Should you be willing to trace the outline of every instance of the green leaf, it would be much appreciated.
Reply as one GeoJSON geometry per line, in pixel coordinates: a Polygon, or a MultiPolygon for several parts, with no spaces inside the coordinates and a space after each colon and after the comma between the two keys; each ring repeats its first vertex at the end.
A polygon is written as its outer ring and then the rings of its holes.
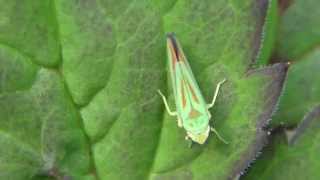
{"type": "MultiPolygon", "coordinates": [[[[40,2],[32,1],[21,2],[17,0],[6,2],[0,0],[0,66],[0,129],[0,152],[0,178],[11,179],[106,179],[224,179],[238,177],[256,155],[266,140],[267,132],[262,129],[270,118],[280,93],[286,75],[287,65],[279,64],[255,70],[249,69],[257,55],[257,45],[253,43],[260,38],[261,23],[266,6],[261,6],[261,2],[253,0],[242,2],[236,0],[226,1],[221,0],[211,1],[118,1],[110,0],[100,1],[58,0],[54,1],[44,0],[40,2]],[[231,144],[225,145],[212,134],[205,145],[195,145],[191,150],[184,139],[185,131],[177,127],[175,119],[167,115],[161,100],[157,93],[157,89],[167,90],[165,36],[166,32],[175,32],[179,38],[204,95],[208,103],[212,97],[216,83],[225,78],[229,81],[223,85],[216,105],[211,112],[213,116],[213,125],[231,144]]],[[[172,91],[166,90],[169,97],[172,91]]]]}
{"type": "Polygon", "coordinates": [[[0,88],[0,93],[12,92],[16,91],[30,88],[30,87],[32,83],[35,79],[38,68],[37,66],[32,63],[30,58],[27,58],[14,49],[11,48],[7,46],[0,44],[0,75],[1,79],[0,88]]]}
{"type": "Polygon", "coordinates": [[[274,50],[274,46],[276,41],[278,30],[279,19],[278,14],[278,1],[276,0],[267,0],[269,1],[264,1],[266,2],[268,7],[267,10],[265,20],[261,23],[264,23],[262,27],[262,34],[259,51],[257,55],[257,64],[264,65],[268,64],[270,58],[274,50]]]}
{"type": "Polygon", "coordinates": [[[306,116],[300,124],[298,128],[289,136],[289,146],[284,136],[277,135],[271,145],[265,149],[265,151],[259,159],[250,170],[249,173],[242,179],[248,180],[253,179],[259,179],[263,180],[272,179],[276,180],[289,179],[305,179],[312,180],[318,179],[319,175],[319,171],[320,165],[318,158],[320,147],[318,141],[320,137],[319,129],[320,127],[320,106],[318,106],[309,113],[306,116]]]}
{"type": "Polygon", "coordinates": [[[316,105],[320,104],[320,74],[319,70],[320,66],[320,49],[315,49],[315,50],[304,56],[300,61],[293,63],[289,69],[288,73],[288,77],[283,95],[282,95],[278,111],[275,115],[271,124],[273,126],[283,125],[288,126],[293,126],[297,124],[303,116],[313,109],[316,105]]]}
{"type": "Polygon", "coordinates": [[[15,0],[11,1],[0,0],[0,41],[1,45],[5,45],[13,49],[17,49],[20,53],[28,56],[32,58],[36,64],[40,64],[47,67],[57,66],[60,61],[60,48],[58,38],[57,24],[56,24],[52,2],[51,0],[33,1],[23,1],[19,2],[15,0]]]}
{"type": "Polygon", "coordinates": [[[319,129],[320,111],[319,107],[320,101],[320,76],[319,71],[320,65],[319,61],[320,53],[318,46],[319,42],[319,24],[317,17],[319,1],[308,0],[306,1],[294,1],[289,8],[285,11],[281,20],[277,54],[281,58],[278,60],[292,61],[289,69],[284,91],[279,104],[279,109],[271,122],[271,127],[277,127],[281,126],[290,127],[295,127],[302,118],[303,120],[296,130],[286,130],[286,133],[289,138],[289,146],[284,133],[280,135],[276,134],[270,146],[266,147],[261,156],[243,179],[318,179],[318,174],[319,164],[316,160],[319,149],[316,142],[319,135],[319,129]]]}
{"type": "Polygon", "coordinates": [[[80,118],[69,97],[58,73],[54,71],[43,68],[37,72],[37,77],[30,89],[8,93],[2,93],[0,96],[0,120],[1,124],[0,137],[0,142],[1,146],[0,153],[0,177],[4,179],[27,179],[42,174],[51,175],[53,170],[57,172],[52,176],[65,176],[63,175],[74,176],[89,174],[90,162],[89,149],[86,138],[79,124],[80,118]]]}
{"type": "Polygon", "coordinates": [[[279,111],[276,113],[272,122],[272,126],[280,126],[278,125],[292,126],[296,125],[305,114],[313,109],[316,105],[320,104],[320,74],[319,70],[320,66],[320,51],[318,47],[320,40],[320,24],[316,14],[308,15],[311,12],[318,13],[317,7],[320,5],[319,1],[308,0],[306,1],[295,1],[285,12],[282,18],[281,30],[279,36],[279,43],[278,52],[280,55],[293,61],[288,73],[288,79],[286,83],[285,89],[279,105],[279,111]]]}
{"type": "Polygon", "coordinates": [[[320,11],[318,10],[320,2],[316,0],[307,0],[303,1],[294,1],[290,6],[284,13],[281,19],[281,23],[278,38],[278,45],[277,54],[285,61],[296,61],[301,59],[301,56],[303,56],[316,47],[317,47],[320,42],[320,23],[318,19],[320,15],[320,11]]]}

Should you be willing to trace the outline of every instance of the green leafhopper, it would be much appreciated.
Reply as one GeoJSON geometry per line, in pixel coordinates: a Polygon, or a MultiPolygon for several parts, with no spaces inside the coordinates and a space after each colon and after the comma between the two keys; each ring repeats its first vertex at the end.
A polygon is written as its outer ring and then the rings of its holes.
{"type": "Polygon", "coordinates": [[[191,140],[191,142],[195,142],[200,144],[204,144],[207,139],[209,135],[210,131],[214,132],[218,137],[221,140],[225,143],[227,143],[218,133],[213,127],[210,127],[209,123],[211,116],[209,109],[214,106],[219,90],[220,86],[226,81],[224,80],[218,83],[211,103],[209,104],[206,103],[202,95],[198,85],[195,79],[190,66],[187,60],[179,43],[175,37],[173,33],[167,34],[167,49],[169,69],[172,84],[176,107],[176,111],[171,111],[169,107],[165,96],[164,96],[159,89],[159,93],[164,101],[164,104],[169,115],[177,117],[178,126],[186,130],[186,140],[191,140]]]}

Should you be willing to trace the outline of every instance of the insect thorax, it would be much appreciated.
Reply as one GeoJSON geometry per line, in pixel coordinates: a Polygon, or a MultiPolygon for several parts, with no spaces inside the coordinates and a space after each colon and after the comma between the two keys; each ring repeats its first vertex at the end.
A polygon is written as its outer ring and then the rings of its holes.
{"type": "Polygon", "coordinates": [[[189,109],[191,110],[187,113],[181,114],[180,117],[182,121],[184,129],[189,132],[196,133],[201,133],[206,130],[209,124],[209,117],[208,113],[204,112],[201,112],[194,109],[189,109]]]}

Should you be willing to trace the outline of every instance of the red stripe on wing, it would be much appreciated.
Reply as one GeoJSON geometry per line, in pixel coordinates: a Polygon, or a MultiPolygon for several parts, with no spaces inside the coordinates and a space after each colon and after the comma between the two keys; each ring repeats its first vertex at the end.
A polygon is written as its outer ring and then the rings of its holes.
{"type": "Polygon", "coordinates": [[[187,83],[192,95],[193,98],[198,104],[199,102],[198,98],[193,88],[190,84],[189,82],[187,83]]]}
{"type": "Polygon", "coordinates": [[[175,67],[178,60],[177,59],[176,53],[173,47],[172,48],[172,44],[169,44],[170,53],[172,61],[171,61],[173,69],[174,71],[175,69],[175,67]]]}
{"type": "Polygon", "coordinates": [[[184,88],[184,83],[182,79],[181,81],[181,89],[182,103],[182,107],[185,108],[186,106],[186,98],[184,88]]]}

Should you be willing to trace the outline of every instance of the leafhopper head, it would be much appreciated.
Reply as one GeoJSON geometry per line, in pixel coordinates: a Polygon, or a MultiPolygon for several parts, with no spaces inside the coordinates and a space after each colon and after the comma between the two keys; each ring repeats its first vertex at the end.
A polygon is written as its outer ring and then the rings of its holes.
{"type": "Polygon", "coordinates": [[[193,141],[200,144],[204,144],[206,141],[209,135],[210,131],[210,127],[208,125],[206,129],[206,130],[196,134],[191,132],[187,131],[187,136],[193,141]]]}

